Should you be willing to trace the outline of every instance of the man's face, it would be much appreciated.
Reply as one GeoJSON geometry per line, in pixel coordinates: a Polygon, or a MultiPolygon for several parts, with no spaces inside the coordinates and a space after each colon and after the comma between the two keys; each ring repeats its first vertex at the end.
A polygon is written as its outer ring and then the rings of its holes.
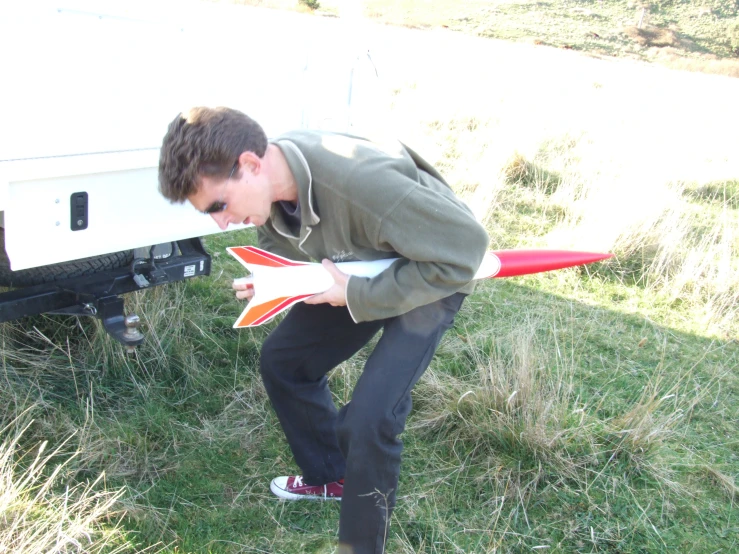
{"type": "Polygon", "coordinates": [[[268,219],[271,208],[271,201],[269,197],[267,184],[247,168],[236,171],[234,176],[225,180],[208,177],[201,177],[201,182],[197,192],[188,197],[188,201],[199,211],[210,214],[222,230],[226,230],[229,224],[252,224],[256,226],[263,225],[268,219]]]}

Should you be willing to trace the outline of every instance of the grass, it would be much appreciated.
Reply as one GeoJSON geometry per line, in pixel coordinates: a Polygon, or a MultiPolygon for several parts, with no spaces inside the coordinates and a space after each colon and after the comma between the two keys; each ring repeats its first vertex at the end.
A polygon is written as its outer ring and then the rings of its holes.
{"type": "Polygon", "coordinates": [[[43,553],[76,551],[94,553],[131,551],[118,522],[121,512],[117,505],[126,490],[106,490],[103,473],[94,479],[76,478],[70,470],[75,457],[82,455],[82,451],[64,452],[69,439],[61,441],[52,452],[47,451],[48,441],[44,441],[29,449],[24,444],[24,435],[33,424],[33,420],[27,421],[28,412],[23,412],[2,430],[4,440],[0,447],[0,475],[2,479],[2,492],[0,496],[0,511],[2,518],[0,529],[0,544],[5,552],[43,553]],[[62,486],[60,482],[71,478],[75,481],[62,486]]]}
{"type": "MultiPolygon", "coordinates": [[[[381,64],[388,99],[378,123],[435,163],[486,224],[494,248],[547,247],[609,250],[616,258],[601,265],[478,284],[414,393],[396,509],[388,537],[388,553],[652,552],[729,553],[737,550],[739,450],[739,316],[739,168],[735,80],[674,72],[628,62],[616,64],[567,51],[480,41],[470,43],[457,34],[416,33],[407,48],[416,65],[381,64]],[[492,60],[494,76],[479,70],[481,60],[492,60]]],[[[32,552],[18,541],[23,527],[38,551],[97,552],[330,553],[336,550],[338,507],[333,504],[293,504],[276,501],[267,490],[270,477],[296,470],[257,374],[259,348],[271,327],[235,332],[230,327],[241,310],[230,293],[230,281],[243,273],[224,247],[256,242],[249,229],[206,239],[214,258],[213,276],[129,296],[127,308],[143,317],[147,341],[130,357],[91,320],[44,315],[0,326],[0,413],[4,425],[0,470],[3,481],[0,546],[8,552],[32,552]]],[[[455,26],[489,29],[491,19],[478,10],[492,4],[467,2],[470,20],[446,3],[418,12],[412,3],[387,4],[414,27],[455,26]]],[[[329,381],[338,404],[348,402],[367,350],[334,370],[329,381]]],[[[665,2],[649,11],[651,25],[669,12],[696,8],[694,4],[665,2]]],[[[625,3],[570,3],[594,11],[624,9],[625,3]]],[[[526,15],[524,3],[500,4],[498,13],[526,15]]],[[[554,23],[539,27],[538,37],[557,30],[554,23]]]]}
{"type": "MultiPolygon", "coordinates": [[[[380,22],[423,29],[446,29],[471,35],[580,51],[596,56],[628,58],[655,62],[675,68],[739,76],[739,17],[734,0],[675,1],[638,1],[632,0],[608,1],[582,0],[563,2],[524,0],[511,1],[497,0],[478,0],[459,3],[422,0],[366,0],[360,3],[365,15],[380,22]]],[[[323,1],[321,5],[325,11],[339,10],[340,2],[323,1]]]]}
{"type": "Polygon", "coordinates": [[[530,0],[467,0],[463,2],[451,2],[443,0],[322,0],[316,10],[310,10],[305,3],[289,0],[231,0],[232,3],[278,9],[287,9],[324,15],[345,17],[359,14],[379,23],[425,30],[444,29],[469,35],[578,51],[599,57],[615,57],[654,62],[671,68],[739,77],[739,8],[734,0],[609,0],[572,0],[561,2],[530,0]]]}

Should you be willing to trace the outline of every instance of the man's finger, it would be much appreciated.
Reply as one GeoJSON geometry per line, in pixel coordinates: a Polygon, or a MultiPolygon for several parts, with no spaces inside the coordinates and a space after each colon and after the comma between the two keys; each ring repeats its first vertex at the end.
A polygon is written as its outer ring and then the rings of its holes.
{"type": "Polygon", "coordinates": [[[345,275],[330,259],[323,259],[322,262],[323,267],[328,271],[335,280],[339,279],[345,275]]]}
{"type": "Polygon", "coordinates": [[[318,304],[326,302],[325,295],[325,293],[322,293],[311,296],[303,301],[307,304],[318,304]]]}
{"type": "Polygon", "coordinates": [[[253,276],[247,276],[247,277],[236,279],[234,279],[232,286],[233,289],[239,291],[244,291],[249,289],[253,289],[254,285],[253,280],[253,276]]]}

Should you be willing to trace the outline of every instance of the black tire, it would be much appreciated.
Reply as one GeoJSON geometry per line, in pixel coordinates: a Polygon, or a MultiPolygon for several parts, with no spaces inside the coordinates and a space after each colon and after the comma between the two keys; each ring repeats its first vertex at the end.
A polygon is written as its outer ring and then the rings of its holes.
{"type": "Polygon", "coordinates": [[[11,271],[9,260],[4,247],[4,229],[0,227],[0,286],[9,287],[26,287],[71,278],[85,276],[103,271],[115,269],[129,265],[133,259],[133,251],[129,250],[55,264],[15,271],[11,271]]]}

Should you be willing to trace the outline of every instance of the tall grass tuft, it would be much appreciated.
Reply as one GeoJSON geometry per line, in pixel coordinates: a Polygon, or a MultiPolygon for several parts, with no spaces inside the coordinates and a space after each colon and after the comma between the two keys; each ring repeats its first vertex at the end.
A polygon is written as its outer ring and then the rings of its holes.
{"type": "MultiPolygon", "coordinates": [[[[651,183],[644,181],[641,196],[634,196],[614,182],[599,183],[591,181],[580,184],[578,198],[568,198],[564,207],[567,215],[553,231],[550,237],[555,241],[558,234],[579,237],[579,242],[591,240],[598,241],[598,247],[615,253],[617,258],[609,267],[629,281],[641,285],[656,298],[663,298],[669,306],[679,301],[694,311],[705,330],[729,334],[736,321],[739,292],[739,242],[735,233],[739,226],[739,213],[727,200],[713,206],[697,205],[687,193],[688,185],[680,182],[651,183]]],[[[554,197],[553,202],[562,202],[562,197],[554,197]]]]}
{"type": "Polygon", "coordinates": [[[532,494],[543,486],[559,486],[564,483],[578,491],[587,491],[593,486],[600,487],[600,476],[614,464],[628,462],[628,472],[649,476],[654,482],[673,485],[670,463],[664,460],[662,446],[680,432],[680,425],[702,398],[702,393],[688,390],[688,373],[668,376],[657,367],[643,390],[635,389],[634,398],[605,418],[599,401],[591,405],[582,402],[583,392],[577,378],[578,363],[564,345],[545,343],[541,337],[553,336],[554,329],[536,318],[530,318],[524,323],[519,323],[507,334],[494,339],[471,335],[466,339],[474,370],[463,376],[431,369],[418,386],[415,398],[416,410],[412,426],[414,432],[440,443],[460,442],[468,446],[462,464],[478,464],[490,468],[486,478],[498,483],[506,482],[506,494],[518,498],[532,494]]]}
{"type": "Polygon", "coordinates": [[[472,338],[470,353],[475,369],[467,375],[457,376],[431,369],[419,386],[416,396],[417,413],[413,426],[416,432],[442,440],[453,437],[474,446],[473,457],[495,457],[497,462],[488,464],[494,468],[504,467],[538,475],[544,464],[553,464],[552,471],[573,476],[576,464],[571,453],[577,450],[592,452],[586,421],[581,411],[574,407],[576,400],[571,380],[572,374],[567,367],[546,366],[535,342],[536,325],[530,324],[494,341],[472,338]]]}
{"type": "Polygon", "coordinates": [[[16,420],[0,432],[5,438],[0,446],[0,477],[2,484],[0,495],[0,550],[10,553],[25,554],[69,552],[88,553],[115,553],[129,551],[115,519],[121,516],[116,505],[123,494],[123,489],[109,491],[104,488],[104,473],[90,481],[77,480],[65,485],[71,462],[81,452],[65,453],[68,439],[49,452],[49,442],[44,441],[30,451],[22,449],[21,438],[33,422],[20,426],[20,419],[16,420]]]}
{"type": "Polygon", "coordinates": [[[617,257],[603,267],[623,282],[641,287],[657,301],[672,307],[680,305],[691,310],[703,331],[721,336],[734,336],[739,330],[736,325],[739,302],[739,214],[735,181],[719,181],[706,185],[670,180],[665,176],[622,166],[609,168],[606,163],[596,169],[580,160],[581,143],[565,136],[558,145],[543,144],[543,150],[528,158],[517,152],[503,163],[502,172],[506,184],[489,207],[484,220],[491,222],[505,221],[506,212],[517,212],[516,226],[522,231],[510,246],[520,246],[520,240],[537,246],[612,251],[617,257]]]}

